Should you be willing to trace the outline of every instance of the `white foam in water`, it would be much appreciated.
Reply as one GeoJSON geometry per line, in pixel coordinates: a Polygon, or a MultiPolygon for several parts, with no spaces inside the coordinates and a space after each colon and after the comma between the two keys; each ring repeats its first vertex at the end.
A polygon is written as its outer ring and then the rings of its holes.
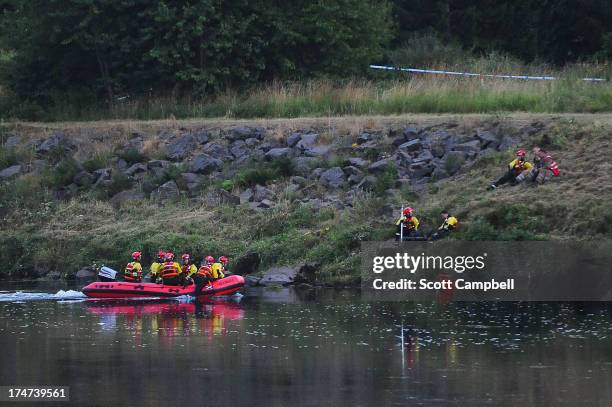
{"type": "Polygon", "coordinates": [[[82,292],[71,290],[63,291],[65,290],[61,290],[56,293],[47,293],[25,292],[20,291],[9,293],[0,293],[0,302],[22,302],[27,301],[50,300],[55,300],[59,301],[68,300],[78,300],[87,298],[82,292]]]}

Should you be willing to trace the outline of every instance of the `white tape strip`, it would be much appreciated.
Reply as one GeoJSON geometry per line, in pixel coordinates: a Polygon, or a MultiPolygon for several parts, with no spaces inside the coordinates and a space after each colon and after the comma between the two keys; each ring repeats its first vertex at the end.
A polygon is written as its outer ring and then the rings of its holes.
{"type": "MultiPolygon", "coordinates": [[[[373,69],[387,70],[420,73],[437,74],[461,76],[478,77],[504,78],[511,79],[540,80],[555,80],[559,78],[551,76],[539,76],[517,75],[506,75],[484,74],[449,71],[427,69],[407,68],[402,68],[377,65],[370,65],[369,67],[373,69]]],[[[583,81],[607,81],[603,78],[582,78],[583,81]]]]}

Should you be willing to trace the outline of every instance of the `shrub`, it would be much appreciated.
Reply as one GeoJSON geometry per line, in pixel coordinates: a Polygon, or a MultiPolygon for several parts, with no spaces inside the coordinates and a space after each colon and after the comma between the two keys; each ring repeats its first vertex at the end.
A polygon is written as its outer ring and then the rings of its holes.
{"type": "Polygon", "coordinates": [[[119,154],[119,157],[123,159],[130,165],[142,162],[146,160],[146,156],[141,153],[136,149],[131,148],[124,151],[119,154]]]}
{"type": "Polygon", "coordinates": [[[79,168],[77,162],[72,158],[66,158],[61,161],[53,168],[48,169],[44,177],[44,184],[51,187],[58,188],[70,184],[77,173],[79,168]]]}
{"type": "Polygon", "coordinates": [[[242,170],[236,173],[233,179],[234,184],[243,187],[250,187],[258,184],[263,185],[270,181],[289,176],[292,174],[293,166],[291,160],[287,158],[280,158],[267,162],[256,162],[254,167],[242,170]]]}
{"type": "Polygon", "coordinates": [[[9,167],[18,163],[18,159],[17,154],[15,148],[8,148],[0,145],[0,169],[3,169],[9,167]]]}
{"type": "Polygon", "coordinates": [[[233,181],[231,180],[224,180],[221,184],[221,188],[227,191],[231,191],[233,190],[235,186],[233,181]]]}
{"type": "Polygon", "coordinates": [[[99,169],[104,168],[108,166],[108,162],[111,157],[111,152],[99,152],[94,154],[91,158],[83,162],[83,168],[89,172],[93,172],[99,169]]]}

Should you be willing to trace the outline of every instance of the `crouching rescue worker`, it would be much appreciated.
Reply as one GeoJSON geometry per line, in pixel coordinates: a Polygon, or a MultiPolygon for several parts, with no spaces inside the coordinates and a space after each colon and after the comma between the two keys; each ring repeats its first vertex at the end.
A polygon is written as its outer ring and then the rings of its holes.
{"type": "Polygon", "coordinates": [[[534,182],[538,184],[542,184],[548,181],[554,176],[559,176],[560,172],[557,163],[547,151],[539,147],[533,147],[534,158],[533,159],[535,167],[531,171],[526,178],[530,181],[534,182]]]}
{"type": "Polygon", "coordinates": [[[522,177],[527,176],[533,167],[533,165],[526,161],[526,151],[522,149],[519,149],[516,154],[516,158],[508,164],[509,170],[501,177],[490,185],[489,189],[496,189],[500,185],[510,182],[513,184],[515,184],[523,179],[522,177]]]}
{"type": "Polygon", "coordinates": [[[208,256],[204,258],[204,259],[200,267],[197,271],[193,278],[195,285],[195,290],[196,296],[201,292],[203,287],[209,284],[212,280],[211,267],[215,260],[212,256],[208,256]]]}
{"type": "Polygon", "coordinates": [[[196,266],[190,262],[190,255],[186,253],[182,255],[181,277],[184,285],[191,284],[193,280],[192,281],[192,277],[197,271],[196,266]]]}
{"type": "Polygon", "coordinates": [[[224,276],[225,277],[226,277],[231,274],[228,269],[229,259],[229,258],[225,256],[221,256],[219,259],[219,260],[223,267],[222,272],[224,276]]]}
{"type": "Polygon", "coordinates": [[[132,252],[132,260],[134,261],[128,263],[124,271],[124,280],[127,282],[137,282],[135,283],[141,282],[142,278],[142,267],[140,262],[141,258],[141,252],[132,252]]]}
{"type": "Polygon", "coordinates": [[[181,283],[180,279],[181,269],[180,265],[174,261],[174,254],[170,252],[165,254],[165,262],[161,265],[160,274],[161,280],[164,285],[180,285],[181,283]]]}
{"type": "MultiPolygon", "coordinates": [[[[213,280],[217,280],[225,277],[224,270],[224,265],[222,261],[224,257],[223,255],[222,257],[220,257],[218,262],[214,262],[211,266],[211,275],[213,280]]],[[[224,259],[227,261],[227,258],[224,259]]]]}
{"type": "Polygon", "coordinates": [[[410,240],[419,237],[418,230],[419,226],[419,222],[418,217],[414,216],[413,209],[409,207],[402,210],[402,215],[396,222],[397,229],[396,234],[396,240],[400,241],[399,240],[403,238],[403,240],[410,240]]]}
{"type": "Polygon", "coordinates": [[[151,282],[156,282],[159,277],[160,279],[160,270],[165,258],[165,252],[162,250],[160,250],[157,255],[156,260],[151,264],[150,269],[150,278],[151,282]]]}
{"type": "Polygon", "coordinates": [[[458,221],[456,217],[450,215],[448,211],[442,211],[441,214],[443,221],[442,225],[438,229],[431,237],[432,240],[438,240],[446,237],[454,230],[455,230],[458,224],[458,221]]]}

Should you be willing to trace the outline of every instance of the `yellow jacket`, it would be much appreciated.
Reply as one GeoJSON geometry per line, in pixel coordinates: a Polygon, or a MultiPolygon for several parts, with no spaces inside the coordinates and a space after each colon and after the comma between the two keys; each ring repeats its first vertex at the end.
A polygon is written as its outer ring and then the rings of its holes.
{"type": "Polygon", "coordinates": [[[156,276],[158,276],[162,265],[162,263],[157,262],[153,262],[150,267],[150,271],[151,275],[156,276]]]}
{"type": "Polygon", "coordinates": [[[457,218],[453,217],[454,216],[449,216],[443,223],[439,228],[439,230],[452,230],[457,226],[458,222],[457,218]]]}
{"type": "Polygon", "coordinates": [[[397,220],[396,225],[399,226],[403,221],[405,227],[410,230],[418,230],[420,222],[419,221],[415,216],[408,218],[404,216],[403,216],[397,220]]]}
{"type": "Polygon", "coordinates": [[[515,159],[509,163],[509,168],[514,170],[520,173],[526,170],[531,170],[533,167],[533,165],[527,161],[522,161],[518,159],[515,159]]]}
{"type": "Polygon", "coordinates": [[[197,269],[195,265],[193,264],[188,265],[190,266],[183,265],[181,268],[182,272],[186,274],[186,276],[190,277],[197,272],[197,269]]]}
{"type": "Polygon", "coordinates": [[[216,262],[212,264],[211,269],[211,274],[214,280],[215,279],[224,278],[224,268],[221,262],[216,262]]]}

